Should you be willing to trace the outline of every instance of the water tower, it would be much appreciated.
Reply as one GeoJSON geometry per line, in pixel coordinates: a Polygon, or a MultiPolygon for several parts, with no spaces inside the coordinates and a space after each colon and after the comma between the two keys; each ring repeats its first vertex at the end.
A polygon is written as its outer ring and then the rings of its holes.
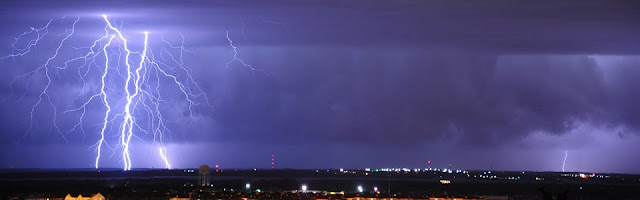
{"type": "Polygon", "coordinates": [[[198,184],[201,186],[210,186],[210,173],[209,166],[207,165],[201,165],[199,169],[199,171],[198,184]]]}

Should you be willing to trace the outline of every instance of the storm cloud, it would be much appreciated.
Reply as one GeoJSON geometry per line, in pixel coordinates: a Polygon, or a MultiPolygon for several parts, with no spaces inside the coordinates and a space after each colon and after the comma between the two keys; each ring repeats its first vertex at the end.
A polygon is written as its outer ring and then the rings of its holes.
{"type": "MultiPolygon", "coordinates": [[[[618,155],[629,150],[631,141],[637,141],[640,125],[640,91],[636,87],[640,82],[640,20],[637,3],[630,1],[602,2],[576,1],[534,1],[525,3],[505,1],[340,1],[202,2],[198,1],[145,3],[112,2],[65,5],[44,2],[2,2],[0,17],[7,19],[0,22],[2,53],[8,55],[13,37],[31,27],[44,24],[53,17],[81,15],[76,43],[89,42],[101,33],[91,34],[104,25],[93,17],[106,12],[134,35],[135,31],[146,30],[178,43],[182,34],[189,52],[185,55],[185,63],[193,69],[194,78],[210,97],[213,109],[198,108],[195,121],[189,120],[179,93],[166,93],[176,97],[164,111],[171,120],[171,143],[176,153],[211,148],[210,152],[219,152],[222,146],[246,158],[254,151],[237,147],[247,145],[282,154],[285,165],[291,167],[314,167],[310,164],[297,164],[292,160],[301,159],[303,151],[329,160],[337,155],[335,162],[344,166],[363,167],[356,163],[372,163],[377,157],[366,153],[370,151],[382,156],[381,164],[421,166],[426,156],[443,162],[456,161],[469,168],[486,168],[489,162],[499,163],[509,169],[522,169],[532,165],[544,169],[554,169],[553,160],[537,165],[522,159],[516,164],[505,161],[521,155],[547,156],[552,150],[535,149],[538,145],[554,149],[570,149],[601,156],[614,153],[621,157],[610,163],[640,164],[632,155],[618,155]],[[233,55],[225,35],[228,31],[238,49],[238,56],[258,70],[252,70],[236,63],[226,67],[233,55]],[[478,155],[498,155],[502,160],[474,162],[478,155]],[[447,155],[438,155],[437,149],[458,146],[447,155]],[[301,149],[305,146],[328,149],[316,153],[301,149]],[[612,142],[599,144],[585,137],[612,142]],[[411,151],[420,153],[402,156],[393,156],[411,151]],[[381,146],[393,148],[390,152],[380,150],[381,146]],[[568,141],[581,141],[579,145],[568,141]]],[[[23,82],[8,86],[14,77],[27,71],[42,58],[0,62],[5,71],[0,77],[2,105],[0,142],[33,155],[41,145],[77,144],[82,147],[75,150],[64,148],[66,152],[77,151],[83,155],[92,153],[87,147],[98,137],[93,134],[69,133],[70,142],[66,142],[52,132],[49,115],[37,115],[38,134],[25,134],[27,128],[25,124],[33,97],[16,95],[41,86],[42,79],[35,80],[29,87],[23,82]]],[[[79,90],[77,80],[59,79],[53,89],[56,102],[68,107],[79,90]]],[[[97,102],[87,114],[86,133],[94,131],[102,107],[97,102]]],[[[237,167],[261,165],[220,153],[214,154],[216,162],[221,160],[237,167]]],[[[9,155],[9,147],[1,150],[7,157],[1,160],[3,166],[38,166],[9,155]]],[[[59,122],[64,130],[72,127],[78,116],[59,114],[59,122]]],[[[603,170],[609,165],[584,162],[576,170],[603,170]]],[[[183,166],[213,160],[197,157],[182,158],[183,166]]],[[[41,50],[45,52],[54,43],[44,43],[41,50]]],[[[315,162],[324,168],[337,166],[315,162]]],[[[618,171],[631,172],[635,169],[619,168],[618,171]]]]}

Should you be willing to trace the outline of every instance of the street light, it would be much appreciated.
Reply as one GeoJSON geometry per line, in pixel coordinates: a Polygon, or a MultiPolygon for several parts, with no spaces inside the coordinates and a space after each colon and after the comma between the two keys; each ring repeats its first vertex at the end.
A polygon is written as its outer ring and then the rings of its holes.
{"type": "Polygon", "coordinates": [[[358,188],[357,188],[360,193],[362,193],[364,191],[363,187],[359,185],[358,188]]]}
{"type": "Polygon", "coordinates": [[[307,185],[302,185],[301,188],[302,192],[305,193],[306,193],[307,189],[307,185]]]}
{"type": "Polygon", "coordinates": [[[245,186],[246,190],[250,190],[251,185],[249,184],[251,183],[246,183],[245,186]]]}

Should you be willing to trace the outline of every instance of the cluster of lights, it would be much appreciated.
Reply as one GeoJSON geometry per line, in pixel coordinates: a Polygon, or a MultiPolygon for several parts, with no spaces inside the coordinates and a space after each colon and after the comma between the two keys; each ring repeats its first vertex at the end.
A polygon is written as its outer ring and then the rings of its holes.
{"type": "Polygon", "coordinates": [[[486,175],[480,174],[478,175],[474,175],[474,177],[479,177],[485,179],[496,179],[499,177],[495,175],[486,175]]]}
{"type": "MultiPolygon", "coordinates": [[[[482,174],[478,174],[473,176],[475,178],[492,179],[496,179],[515,180],[519,180],[522,178],[519,176],[510,176],[500,177],[496,175],[492,175],[492,172],[490,171],[484,171],[482,174]]],[[[526,172],[522,172],[523,175],[526,172]]],[[[468,173],[468,177],[470,177],[469,175],[468,173]]],[[[465,172],[466,174],[466,171],[462,171],[465,172]]]]}
{"type": "MultiPolygon", "coordinates": [[[[310,190],[306,184],[302,184],[299,191],[297,192],[306,193],[317,193],[322,191],[310,190]]],[[[356,189],[359,193],[363,193],[367,190],[361,185],[357,185],[356,188],[356,189]]],[[[325,192],[327,191],[321,193],[332,194],[340,194],[344,195],[345,193],[344,191],[336,192],[325,192]]],[[[373,187],[373,192],[379,194],[380,192],[378,187],[376,186],[373,187]]],[[[246,185],[246,189],[249,190],[250,185],[248,182],[246,185]]]]}
{"type": "MultiPolygon", "coordinates": [[[[502,178],[495,175],[490,171],[485,171],[481,174],[479,174],[472,176],[486,179],[490,179],[519,180],[522,178],[519,176],[507,176],[502,178]]],[[[603,178],[608,178],[611,176],[605,175],[597,175],[594,173],[590,174],[580,173],[575,174],[562,174],[562,176],[569,177],[573,177],[586,178],[590,177],[603,178]]],[[[397,172],[401,171],[410,172],[409,168],[389,168],[375,169],[367,168],[364,170],[368,172],[377,171],[382,171],[397,172]]],[[[310,190],[306,184],[302,184],[300,188],[299,192],[306,193],[316,193],[321,191],[310,190]]],[[[361,185],[357,185],[355,190],[359,193],[363,193],[367,190],[361,185]]],[[[445,179],[441,179],[439,182],[442,184],[451,184],[451,180],[445,179]]],[[[456,170],[455,173],[464,173],[469,177],[470,175],[468,171],[460,170],[456,170]]],[[[322,193],[333,194],[343,194],[344,196],[344,191],[338,192],[326,192],[326,191],[322,193]]],[[[251,191],[251,184],[246,182],[245,187],[246,190],[251,191]]],[[[379,188],[374,185],[373,190],[374,193],[380,194],[379,188]]],[[[448,173],[452,173],[452,170],[445,168],[441,170],[436,170],[448,173]]],[[[535,177],[535,181],[543,181],[546,179],[542,177],[535,177]]],[[[340,171],[344,173],[348,173],[349,171],[341,168],[340,171]]],[[[188,170],[183,171],[191,173],[194,172],[193,168],[188,170]]],[[[261,189],[256,189],[255,192],[261,192],[261,189]]],[[[189,185],[193,186],[193,184],[185,184],[185,187],[189,185]]],[[[427,171],[432,171],[437,169],[431,170],[424,170],[427,171]]],[[[521,174],[525,174],[525,172],[521,172],[521,174]]],[[[316,170],[317,173],[319,170],[316,170]]],[[[230,190],[233,191],[233,189],[230,190]]]]}
{"type": "MultiPolygon", "coordinates": [[[[413,171],[414,172],[431,171],[441,171],[437,168],[427,168],[423,169],[417,168],[413,169],[407,168],[380,168],[382,169],[377,169],[373,171],[391,172],[409,172],[413,171]]],[[[368,167],[367,169],[369,169],[368,167]]]]}
{"type": "MultiPolygon", "coordinates": [[[[366,168],[364,170],[368,176],[368,172],[392,172],[401,173],[399,172],[408,173],[413,172],[417,173],[422,172],[432,172],[453,173],[460,173],[467,174],[470,172],[468,171],[459,169],[455,170],[447,168],[423,168],[425,169],[420,168],[416,168],[412,169],[408,168],[382,168],[378,169],[366,168]]],[[[340,170],[341,173],[349,173],[349,171],[342,168],[340,170]]],[[[354,172],[350,172],[354,174],[356,173],[354,172]]]]}
{"type": "MultiPolygon", "coordinates": [[[[340,173],[346,174],[351,173],[352,174],[356,174],[356,172],[354,171],[344,170],[346,169],[341,168],[339,169],[340,173]]],[[[327,171],[329,171],[328,169],[327,171]]]]}
{"type": "Polygon", "coordinates": [[[581,173],[574,173],[576,174],[570,173],[572,174],[562,174],[561,176],[565,177],[582,178],[584,179],[589,178],[610,178],[610,176],[608,175],[597,174],[593,173],[589,174],[581,173]]]}

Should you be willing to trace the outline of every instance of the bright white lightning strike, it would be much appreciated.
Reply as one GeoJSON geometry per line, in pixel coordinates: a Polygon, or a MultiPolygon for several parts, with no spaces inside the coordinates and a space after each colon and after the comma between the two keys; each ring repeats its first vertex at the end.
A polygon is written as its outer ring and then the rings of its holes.
{"type": "Polygon", "coordinates": [[[562,168],[562,172],[565,172],[565,168],[566,162],[568,156],[568,152],[569,151],[565,150],[565,156],[563,162],[562,168]]]}
{"type": "MultiPolygon", "coordinates": [[[[186,100],[188,113],[191,119],[195,120],[193,107],[201,105],[211,107],[205,92],[195,83],[190,70],[183,62],[183,53],[188,51],[184,49],[183,44],[175,45],[163,39],[159,46],[154,49],[149,44],[149,32],[145,31],[142,36],[135,35],[130,38],[126,37],[119,27],[114,26],[106,15],[102,15],[105,25],[103,35],[85,47],[74,47],[70,42],[79,19],[78,17],[68,29],[53,40],[61,38],[52,55],[34,70],[16,77],[10,82],[13,91],[13,84],[21,79],[26,79],[27,87],[35,80],[43,76],[45,84],[37,96],[36,102],[32,105],[28,133],[34,130],[34,117],[43,103],[48,103],[53,110],[53,127],[66,139],[64,134],[79,131],[86,135],[84,123],[87,110],[100,111],[102,120],[99,121],[98,140],[93,146],[96,151],[94,167],[100,168],[105,146],[113,151],[120,150],[124,170],[131,170],[133,163],[131,149],[135,138],[152,137],[152,144],[157,146],[159,156],[166,168],[171,168],[166,148],[164,144],[165,138],[170,132],[167,126],[167,121],[163,114],[168,110],[174,110],[176,105],[167,104],[165,100],[169,98],[163,91],[163,85],[172,84],[176,86],[182,99],[186,100]],[[49,91],[51,85],[65,75],[64,72],[75,67],[74,80],[82,83],[82,90],[64,112],[59,113],[49,91]],[[79,113],[78,122],[69,130],[63,133],[57,123],[58,114],[79,113]],[[129,40],[134,41],[142,41],[142,48],[135,52],[130,48],[129,40]],[[68,54],[75,54],[77,57],[67,58],[62,56],[66,50],[68,54]],[[102,107],[91,106],[92,102],[100,102],[102,107]],[[114,149],[109,143],[115,143],[114,149]],[[92,89],[91,85],[99,85],[92,89]],[[57,79],[51,74],[57,75],[57,79]]],[[[11,54],[0,58],[1,61],[27,56],[47,35],[54,20],[50,20],[43,28],[34,28],[16,37],[11,54]],[[20,48],[15,46],[21,44],[25,46],[20,48]]],[[[227,33],[227,38],[235,53],[232,61],[237,61],[245,66],[252,67],[236,57],[237,51],[227,33]]],[[[22,97],[27,96],[27,90],[22,97]]]]}
{"type": "Polygon", "coordinates": [[[171,169],[171,165],[169,163],[167,158],[166,157],[166,148],[164,147],[158,147],[160,155],[164,162],[166,167],[168,168],[166,169],[171,169]]]}

